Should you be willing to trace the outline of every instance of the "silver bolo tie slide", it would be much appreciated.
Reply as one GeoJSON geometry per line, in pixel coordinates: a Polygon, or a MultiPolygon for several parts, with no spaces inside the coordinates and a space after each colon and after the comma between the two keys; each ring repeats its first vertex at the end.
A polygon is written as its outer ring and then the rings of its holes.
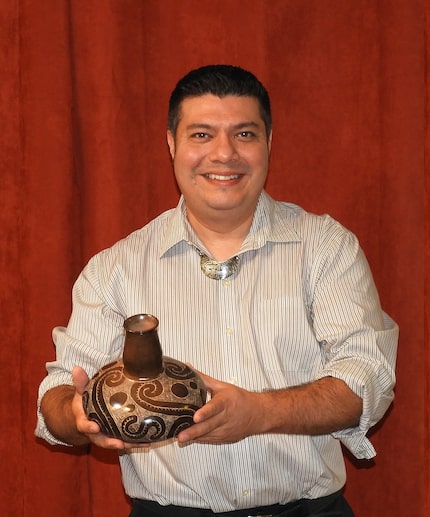
{"type": "Polygon", "coordinates": [[[206,254],[200,250],[197,246],[192,243],[190,243],[196,250],[200,257],[200,266],[202,271],[208,278],[216,280],[223,280],[233,275],[238,269],[240,260],[239,256],[235,256],[225,261],[217,261],[211,258],[206,254]]]}

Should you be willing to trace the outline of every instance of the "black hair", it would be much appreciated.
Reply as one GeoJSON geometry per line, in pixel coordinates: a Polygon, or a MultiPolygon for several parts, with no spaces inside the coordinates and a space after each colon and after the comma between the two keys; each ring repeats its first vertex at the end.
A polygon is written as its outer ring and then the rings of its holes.
{"type": "Polygon", "coordinates": [[[254,97],[258,100],[260,108],[260,113],[265,125],[267,137],[269,137],[272,126],[272,122],[270,100],[267,90],[254,74],[237,66],[229,65],[207,65],[191,71],[179,80],[170,97],[168,116],[168,129],[175,135],[180,119],[180,110],[182,101],[186,98],[201,96],[207,94],[211,94],[221,98],[230,95],[254,97]]]}

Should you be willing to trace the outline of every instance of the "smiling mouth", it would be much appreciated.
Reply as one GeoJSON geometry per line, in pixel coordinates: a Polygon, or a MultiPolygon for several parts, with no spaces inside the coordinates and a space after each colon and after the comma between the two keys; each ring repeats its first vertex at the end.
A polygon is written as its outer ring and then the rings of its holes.
{"type": "Polygon", "coordinates": [[[204,177],[208,179],[215,180],[227,181],[239,179],[241,176],[240,174],[228,175],[221,175],[213,174],[207,173],[209,174],[204,174],[204,177]]]}

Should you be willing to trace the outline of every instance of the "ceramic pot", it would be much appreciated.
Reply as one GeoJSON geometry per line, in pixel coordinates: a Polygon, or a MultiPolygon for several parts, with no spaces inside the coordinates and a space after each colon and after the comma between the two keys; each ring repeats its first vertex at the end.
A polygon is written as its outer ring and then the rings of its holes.
{"type": "Polygon", "coordinates": [[[203,382],[197,373],[189,366],[167,356],[163,356],[157,330],[159,322],[156,317],[146,314],[139,314],[126,319],[124,323],[125,333],[124,349],[122,358],[101,368],[89,382],[83,395],[83,407],[89,419],[97,422],[103,434],[133,443],[148,443],[157,442],[175,437],[182,430],[193,425],[193,414],[206,402],[206,392],[203,382]]]}

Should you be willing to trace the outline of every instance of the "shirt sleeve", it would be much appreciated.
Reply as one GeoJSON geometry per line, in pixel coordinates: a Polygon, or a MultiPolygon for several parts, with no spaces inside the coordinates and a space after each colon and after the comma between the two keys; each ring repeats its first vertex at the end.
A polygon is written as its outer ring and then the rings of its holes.
{"type": "Polygon", "coordinates": [[[53,339],[56,351],[56,360],[46,363],[47,376],[42,381],[39,388],[37,408],[37,423],[35,434],[49,443],[67,445],[54,437],[47,428],[40,410],[40,404],[44,395],[49,389],[62,385],[72,385],[72,370],[74,366],[79,365],[84,369],[90,378],[103,366],[117,359],[121,355],[124,336],[123,322],[124,318],[118,303],[114,296],[106,287],[106,281],[103,277],[119,277],[121,272],[111,266],[110,252],[102,252],[91,259],[78,278],[73,288],[73,311],[67,327],[56,327],[53,331],[53,339]]]}
{"type": "Polygon", "coordinates": [[[316,336],[321,345],[323,368],[316,377],[321,378],[329,376],[341,379],[363,400],[363,409],[359,424],[356,428],[346,429],[333,433],[357,458],[371,458],[376,454],[374,448],[366,437],[367,431],[382,418],[393,400],[395,380],[395,368],[398,334],[398,328],[395,322],[382,311],[378,295],[369,266],[355,236],[328,217],[328,229],[320,243],[319,258],[315,263],[312,274],[314,290],[311,312],[316,336]]]}

